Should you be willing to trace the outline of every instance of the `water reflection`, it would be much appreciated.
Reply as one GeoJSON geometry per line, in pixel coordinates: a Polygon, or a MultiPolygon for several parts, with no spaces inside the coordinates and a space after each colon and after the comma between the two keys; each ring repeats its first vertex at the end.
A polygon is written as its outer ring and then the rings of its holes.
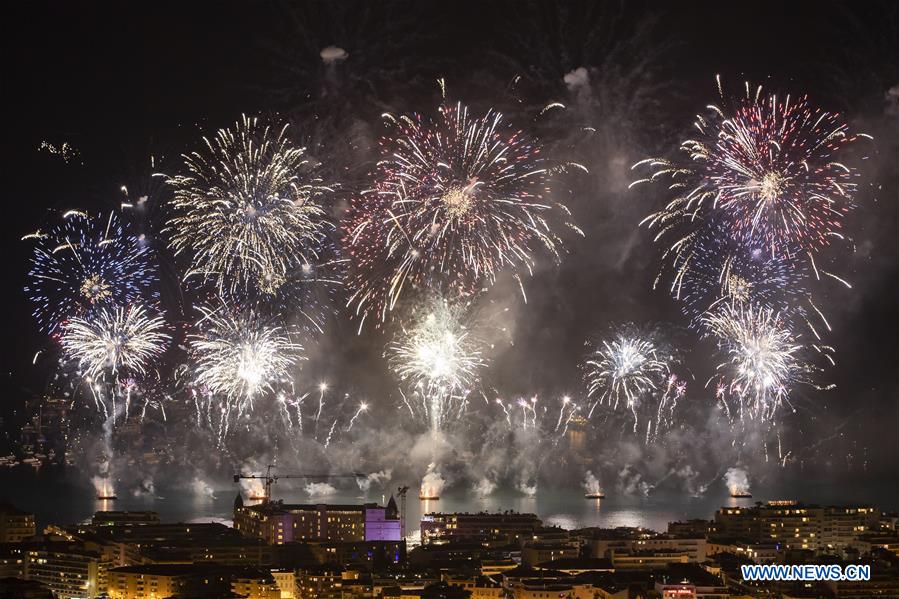
{"type": "MultiPolygon", "coordinates": [[[[407,501],[407,532],[414,533],[423,514],[429,512],[470,512],[511,510],[536,513],[548,524],[556,523],[567,528],[590,527],[640,526],[663,531],[670,521],[698,518],[710,519],[719,507],[752,506],[757,500],[788,497],[811,502],[837,504],[868,501],[882,509],[895,509],[896,495],[875,484],[867,485],[797,484],[794,480],[788,487],[764,489],[769,497],[764,497],[760,489],[757,498],[730,498],[725,486],[700,498],[674,494],[644,497],[610,494],[604,499],[585,499],[582,488],[543,488],[533,498],[509,489],[500,489],[486,497],[467,489],[451,489],[444,492],[439,501],[407,501]]],[[[163,521],[188,521],[204,518],[231,519],[237,487],[228,480],[211,481],[201,494],[188,483],[170,486],[159,482],[152,493],[134,493],[123,487],[115,501],[99,501],[89,478],[72,469],[64,470],[13,468],[0,470],[0,486],[14,504],[35,512],[39,528],[49,523],[72,524],[88,520],[97,510],[155,510],[163,521]]],[[[333,503],[381,502],[396,486],[395,481],[382,488],[374,488],[362,499],[358,489],[348,489],[327,498],[333,503]]],[[[284,484],[277,489],[275,498],[294,503],[308,503],[312,501],[301,485],[294,487],[284,484]]]]}

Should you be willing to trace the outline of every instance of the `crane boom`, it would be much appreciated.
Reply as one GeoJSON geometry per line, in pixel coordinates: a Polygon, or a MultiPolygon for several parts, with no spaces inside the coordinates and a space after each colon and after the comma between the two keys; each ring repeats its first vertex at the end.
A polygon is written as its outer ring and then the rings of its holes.
{"type": "Polygon", "coordinates": [[[241,480],[264,480],[264,496],[251,499],[260,499],[264,502],[270,501],[272,485],[280,479],[306,479],[323,478],[327,479],[334,478],[363,478],[367,476],[362,473],[303,473],[281,474],[273,474],[274,465],[269,464],[265,474],[246,474],[238,472],[233,477],[234,482],[237,483],[241,480]]]}

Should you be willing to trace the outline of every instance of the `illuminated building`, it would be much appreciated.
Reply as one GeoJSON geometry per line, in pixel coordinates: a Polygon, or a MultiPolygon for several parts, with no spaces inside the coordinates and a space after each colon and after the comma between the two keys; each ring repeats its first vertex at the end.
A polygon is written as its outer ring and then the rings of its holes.
{"type": "Polygon", "coordinates": [[[641,570],[654,569],[663,569],[672,564],[686,564],[690,562],[686,555],[677,553],[661,551],[646,550],[644,551],[623,553],[621,554],[611,551],[609,557],[615,570],[637,569],[641,570]]]}
{"type": "Polygon", "coordinates": [[[712,557],[721,554],[730,554],[747,558],[755,563],[769,563],[777,561],[784,554],[779,550],[780,545],[771,541],[767,542],[754,542],[737,539],[729,539],[719,537],[708,541],[707,550],[707,556],[712,557]]]}
{"type": "Polygon", "coordinates": [[[707,552],[707,542],[704,536],[682,536],[670,534],[661,534],[647,529],[622,527],[614,529],[605,529],[597,528],[585,530],[580,533],[590,550],[588,555],[598,558],[610,558],[613,552],[620,559],[627,555],[638,554],[663,554],[678,558],[671,561],[682,561],[680,557],[684,557],[690,562],[701,562],[705,560],[707,552]]]}
{"type": "Polygon", "coordinates": [[[750,542],[776,542],[786,549],[797,549],[820,550],[846,547],[855,539],[879,524],[879,513],[871,506],[814,506],[784,501],[779,501],[753,507],[723,507],[716,512],[712,536],[717,537],[744,539],[750,542]]]}
{"type": "Polygon", "coordinates": [[[23,546],[19,544],[4,544],[0,546],[0,579],[11,578],[21,579],[25,577],[27,555],[23,546]]]}
{"type": "Polygon", "coordinates": [[[232,573],[231,586],[231,590],[235,595],[249,599],[281,599],[281,589],[270,572],[262,570],[244,570],[232,573]]]}
{"type": "Polygon", "coordinates": [[[113,565],[120,566],[138,563],[201,563],[237,566],[269,566],[272,562],[272,548],[260,540],[246,538],[233,529],[220,523],[166,523],[134,524],[129,517],[121,521],[111,521],[98,515],[94,519],[99,525],[84,525],[61,528],[51,526],[47,530],[55,535],[84,543],[104,553],[113,555],[113,565]]]}
{"type": "Polygon", "coordinates": [[[594,599],[596,591],[590,583],[581,583],[568,577],[562,578],[525,578],[510,586],[512,599],[594,599]]]}
{"type": "Polygon", "coordinates": [[[295,570],[288,568],[277,568],[271,570],[271,574],[280,591],[280,599],[295,599],[296,595],[296,575],[295,570]]]}
{"type": "Polygon", "coordinates": [[[298,596],[303,599],[342,599],[341,582],[345,573],[339,568],[321,568],[319,569],[304,569],[297,574],[297,584],[298,596]]]}
{"type": "Polygon", "coordinates": [[[674,584],[657,582],[654,587],[661,599],[695,599],[697,596],[695,586],[687,582],[674,584]]]}
{"type": "Polygon", "coordinates": [[[469,599],[502,599],[503,595],[503,589],[501,584],[495,580],[487,576],[481,575],[467,575],[443,573],[440,578],[449,585],[460,587],[470,592],[469,599]]]}
{"type": "Polygon", "coordinates": [[[580,544],[574,541],[561,542],[557,541],[525,541],[522,547],[521,554],[522,564],[530,566],[534,566],[555,560],[577,558],[580,553],[580,544]]]}
{"type": "Polygon", "coordinates": [[[35,524],[34,515],[19,509],[6,502],[0,502],[0,543],[12,543],[19,542],[34,536],[36,531],[35,524]]]}
{"type": "Polygon", "coordinates": [[[400,541],[400,521],[394,505],[392,509],[378,506],[374,504],[354,505],[304,504],[285,504],[281,502],[266,502],[256,505],[244,506],[241,501],[235,501],[234,518],[234,528],[244,536],[261,539],[273,546],[297,541],[316,540],[341,541],[345,542],[374,540],[383,541],[400,541]]]}
{"type": "Polygon", "coordinates": [[[694,519],[684,521],[668,522],[667,533],[673,536],[699,538],[704,538],[709,534],[713,526],[713,522],[708,520],[694,519]]]}
{"type": "Polygon", "coordinates": [[[524,536],[532,536],[535,531],[541,527],[542,523],[535,514],[507,511],[492,513],[485,512],[477,513],[430,513],[423,516],[421,522],[421,538],[423,544],[460,540],[467,540],[513,542],[524,536]]]}
{"type": "Polygon", "coordinates": [[[27,550],[26,575],[27,579],[37,581],[50,588],[58,599],[75,599],[96,597],[106,590],[106,564],[99,552],[91,551],[76,544],[47,542],[29,546],[27,550]]]}
{"type": "Polygon", "coordinates": [[[406,546],[405,541],[316,541],[309,544],[316,561],[321,564],[336,565],[356,568],[368,571],[381,571],[406,563],[406,546]]]}
{"type": "Polygon", "coordinates": [[[225,596],[230,589],[231,577],[219,567],[191,564],[151,564],[115,568],[109,571],[108,595],[110,599],[157,599],[187,595],[208,596],[225,596]]]}
{"type": "Polygon", "coordinates": [[[890,552],[899,558],[899,532],[892,530],[886,530],[862,535],[851,541],[848,545],[862,554],[867,554],[877,549],[881,549],[890,552]]]}

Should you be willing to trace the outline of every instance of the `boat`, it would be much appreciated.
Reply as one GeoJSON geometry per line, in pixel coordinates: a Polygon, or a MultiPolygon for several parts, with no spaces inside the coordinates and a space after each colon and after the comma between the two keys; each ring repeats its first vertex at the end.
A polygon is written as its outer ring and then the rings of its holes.
{"type": "Polygon", "coordinates": [[[600,492],[593,492],[585,493],[584,497],[587,499],[601,499],[605,498],[605,494],[603,492],[599,491],[600,492]]]}
{"type": "Polygon", "coordinates": [[[435,501],[440,499],[439,496],[435,495],[425,494],[423,493],[419,495],[420,500],[425,501],[435,501]]]}
{"type": "Polygon", "coordinates": [[[738,491],[734,492],[731,492],[730,495],[733,498],[752,498],[752,494],[748,492],[744,491],[738,491]]]}
{"type": "Polygon", "coordinates": [[[114,494],[109,494],[101,493],[97,495],[97,499],[101,501],[108,501],[117,500],[117,496],[114,494]]]}

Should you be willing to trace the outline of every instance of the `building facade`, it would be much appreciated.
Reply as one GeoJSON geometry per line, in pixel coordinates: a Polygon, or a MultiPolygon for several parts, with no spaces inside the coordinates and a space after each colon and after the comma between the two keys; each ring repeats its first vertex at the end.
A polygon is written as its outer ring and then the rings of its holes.
{"type": "Polygon", "coordinates": [[[736,507],[725,507],[718,510],[715,516],[713,536],[744,540],[752,543],[773,542],[780,545],[784,550],[797,549],[819,550],[844,548],[879,524],[879,513],[871,506],[811,506],[789,501],[778,501],[746,508],[736,507]]]}
{"type": "Polygon", "coordinates": [[[421,522],[421,539],[423,544],[463,540],[477,540],[482,541],[495,540],[503,542],[517,542],[523,537],[531,536],[543,525],[535,514],[507,511],[494,513],[483,512],[479,513],[430,513],[423,516],[421,522]]]}
{"type": "Polygon", "coordinates": [[[272,546],[299,541],[322,540],[348,542],[372,540],[383,541],[400,541],[400,520],[395,511],[375,504],[351,505],[317,504],[285,504],[281,502],[266,502],[256,505],[244,506],[241,501],[235,501],[234,528],[244,536],[261,539],[272,546]]]}
{"type": "Polygon", "coordinates": [[[0,502],[0,543],[17,543],[34,536],[36,532],[34,515],[19,509],[8,503],[4,502],[0,502]]]}

